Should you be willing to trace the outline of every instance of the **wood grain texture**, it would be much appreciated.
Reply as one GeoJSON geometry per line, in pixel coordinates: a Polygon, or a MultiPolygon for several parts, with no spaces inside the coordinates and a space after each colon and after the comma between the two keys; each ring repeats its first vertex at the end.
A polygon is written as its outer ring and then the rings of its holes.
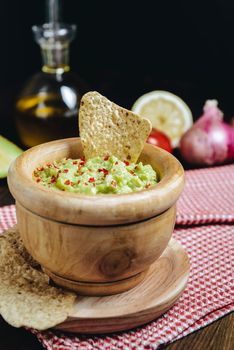
{"type": "Polygon", "coordinates": [[[173,239],[171,239],[166,249],[159,259],[151,266],[144,280],[134,288],[127,292],[111,296],[101,297],[78,297],[73,311],[67,321],[55,327],[70,332],[95,333],[107,333],[129,329],[146,323],[158,317],[170,308],[176,301],[185,289],[189,274],[189,262],[187,254],[181,245],[173,239]]]}
{"type": "Polygon", "coordinates": [[[170,345],[163,347],[164,349],[171,350],[186,350],[190,349],[209,350],[233,350],[234,346],[234,311],[232,313],[218,320],[202,329],[187,336],[177,341],[170,345]]]}
{"type": "Polygon", "coordinates": [[[132,276],[118,281],[106,282],[80,282],[63,278],[59,276],[44,268],[43,267],[43,271],[52,279],[55,284],[59,286],[76,292],[80,295],[91,296],[101,296],[112,295],[124,292],[129,290],[133,288],[141,282],[145,277],[147,273],[148,269],[144,271],[132,276]]]}
{"type": "Polygon", "coordinates": [[[36,167],[41,166],[46,163],[66,157],[77,158],[83,155],[81,143],[79,138],[72,138],[47,143],[34,147],[25,152],[13,162],[10,168],[8,176],[8,182],[10,190],[15,199],[19,202],[26,208],[44,217],[48,217],[54,220],[73,224],[94,225],[114,225],[140,221],[158,215],[175,204],[184,186],[184,173],[183,168],[177,159],[167,152],[162,149],[146,144],[140,158],[141,161],[146,164],[151,164],[160,176],[161,180],[158,184],[148,189],[128,194],[119,195],[113,194],[92,196],[53,190],[37,184],[32,178],[33,171],[36,167]]]}
{"type": "MultiPolygon", "coordinates": [[[[29,211],[16,202],[16,208],[19,231],[25,246],[32,256],[45,268],[54,274],[69,280],[80,282],[86,282],[86,289],[93,295],[96,287],[96,295],[101,295],[111,293],[117,293],[121,291],[121,285],[120,280],[123,280],[122,286],[123,290],[127,289],[126,279],[134,276],[148,269],[151,264],[156,261],[165,249],[171,237],[175,222],[175,217],[176,211],[174,206],[163,213],[153,218],[133,224],[112,226],[86,226],[66,224],[44,218],[29,211]],[[98,282],[113,282],[108,289],[108,283],[100,289],[101,285],[94,285],[98,282]],[[116,283],[116,289],[112,288],[116,283]]],[[[75,290],[83,294],[85,289],[83,285],[73,284],[75,290]]],[[[132,278],[129,282],[129,288],[134,286],[132,278]]],[[[59,281],[64,282],[58,279],[54,281],[59,283],[59,281]]]]}

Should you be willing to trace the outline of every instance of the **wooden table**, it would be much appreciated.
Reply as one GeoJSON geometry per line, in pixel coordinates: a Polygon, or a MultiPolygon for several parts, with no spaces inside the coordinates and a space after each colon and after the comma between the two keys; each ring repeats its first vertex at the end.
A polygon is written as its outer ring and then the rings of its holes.
{"type": "MultiPolygon", "coordinates": [[[[208,326],[172,344],[165,347],[168,350],[185,350],[189,349],[204,350],[202,349],[211,350],[232,350],[234,347],[234,313],[231,313],[208,326]]],[[[10,326],[0,318],[0,350],[42,350],[43,348],[33,335],[23,329],[17,329],[10,326]]],[[[14,200],[10,194],[5,180],[0,180],[0,206],[7,205],[14,203],[14,200]]]]}

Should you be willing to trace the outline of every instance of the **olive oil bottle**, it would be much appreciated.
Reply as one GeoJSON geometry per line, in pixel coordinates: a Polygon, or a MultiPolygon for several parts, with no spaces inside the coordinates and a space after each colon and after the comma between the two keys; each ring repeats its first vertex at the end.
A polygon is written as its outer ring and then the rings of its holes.
{"type": "Polygon", "coordinates": [[[75,74],[71,72],[69,64],[69,46],[76,33],[76,26],[60,23],[58,20],[58,1],[54,0],[48,1],[49,22],[40,26],[33,26],[32,28],[36,42],[40,45],[41,49],[43,64],[41,71],[33,76],[25,85],[20,94],[16,103],[16,125],[22,144],[27,147],[31,147],[44,142],[67,137],[78,136],[78,109],[80,100],[82,96],[87,90],[86,86],[75,74]]]}

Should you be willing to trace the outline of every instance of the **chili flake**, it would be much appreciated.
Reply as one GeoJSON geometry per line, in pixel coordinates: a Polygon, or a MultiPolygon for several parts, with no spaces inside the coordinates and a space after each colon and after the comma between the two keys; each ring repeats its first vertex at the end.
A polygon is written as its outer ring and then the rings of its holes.
{"type": "Polygon", "coordinates": [[[135,176],[137,175],[133,172],[135,171],[130,170],[129,173],[134,176],[135,176]]]}
{"type": "Polygon", "coordinates": [[[103,168],[99,168],[98,171],[99,172],[103,172],[104,176],[107,176],[109,172],[107,169],[103,168]]]}

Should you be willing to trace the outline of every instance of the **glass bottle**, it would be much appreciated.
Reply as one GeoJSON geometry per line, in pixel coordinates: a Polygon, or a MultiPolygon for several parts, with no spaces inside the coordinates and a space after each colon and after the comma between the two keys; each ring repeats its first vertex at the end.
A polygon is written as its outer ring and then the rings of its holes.
{"type": "Polygon", "coordinates": [[[76,25],[67,25],[56,22],[45,24],[41,26],[33,26],[33,30],[36,42],[40,45],[42,54],[43,64],[41,71],[33,76],[26,84],[19,96],[16,105],[16,125],[22,144],[27,147],[31,147],[41,143],[57,139],[75,136],[79,136],[78,125],[78,109],[80,100],[82,96],[87,90],[85,85],[75,74],[70,71],[69,60],[69,45],[75,35],[76,29],[76,25]]]}

